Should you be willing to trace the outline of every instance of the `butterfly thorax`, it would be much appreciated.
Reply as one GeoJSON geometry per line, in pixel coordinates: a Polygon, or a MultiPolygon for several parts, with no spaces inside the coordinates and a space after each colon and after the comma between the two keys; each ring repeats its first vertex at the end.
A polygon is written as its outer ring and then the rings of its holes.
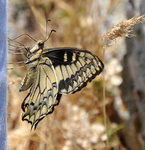
{"type": "Polygon", "coordinates": [[[41,40],[39,40],[35,46],[31,49],[29,54],[28,57],[27,61],[24,63],[29,64],[29,68],[27,73],[23,80],[22,81],[20,85],[19,91],[24,91],[28,89],[32,84],[34,80],[36,72],[36,68],[39,63],[43,61],[42,54],[43,49],[44,51],[44,42],[41,40]]]}
{"type": "Polygon", "coordinates": [[[42,59],[42,54],[41,56],[43,49],[44,51],[44,42],[41,40],[39,40],[35,46],[30,50],[30,54],[28,56],[28,60],[24,63],[29,64],[29,67],[36,67],[41,59],[42,59]]]}

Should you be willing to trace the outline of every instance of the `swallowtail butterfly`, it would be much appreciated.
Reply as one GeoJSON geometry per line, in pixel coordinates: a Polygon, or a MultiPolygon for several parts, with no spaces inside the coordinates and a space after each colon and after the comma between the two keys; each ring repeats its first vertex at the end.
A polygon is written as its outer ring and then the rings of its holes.
{"type": "Polygon", "coordinates": [[[39,40],[35,46],[30,50],[28,52],[27,57],[27,61],[25,62],[29,67],[28,71],[24,79],[22,80],[19,91],[24,91],[30,88],[28,95],[25,98],[21,106],[23,111],[22,118],[23,122],[25,120],[31,123],[31,130],[34,126],[36,128],[37,124],[47,115],[54,111],[54,106],[58,105],[60,101],[62,94],[72,94],[80,90],[87,85],[88,82],[90,82],[98,75],[103,71],[104,66],[101,60],[96,56],[87,50],[70,47],[53,48],[45,49],[44,46],[45,41],[39,40]]]}

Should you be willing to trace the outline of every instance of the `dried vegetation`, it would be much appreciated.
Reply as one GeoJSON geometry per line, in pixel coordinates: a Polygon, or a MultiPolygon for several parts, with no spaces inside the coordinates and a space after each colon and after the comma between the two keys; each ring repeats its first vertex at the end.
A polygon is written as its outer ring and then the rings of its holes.
{"type": "MultiPolygon", "coordinates": [[[[27,92],[18,92],[21,79],[23,78],[26,73],[27,68],[23,67],[20,69],[16,69],[19,65],[15,63],[7,66],[14,69],[8,71],[9,79],[8,94],[9,98],[8,105],[8,149],[11,150],[55,150],[100,150],[104,150],[114,148],[125,150],[118,137],[117,133],[123,126],[119,124],[112,123],[109,119],[109,112],[105,113],[107,120],[107,129],[105,129],[104,120],[103,107],[105,104],[110,112],[110,105],[113,103],[116,91],[118,92],[117,88],[120,83],[114,85],[112,81],[116,83],[118,81],[116,77],[120,77],[121,67],[117,59],[110,59],[104,68],[113,68],[111,73],[106,70],[105,79],[106,84],[105,95],[106,97],[103,103],[103,83],[101,75],[94,79],[92,83],[90,83],[81,91],[72,95],[63,96],[59,105],[55,109],[54,113],[44,118],[39,124],[35,131],[30,131],[30,125],[26,122],[21,122],[21,104],[27,92]],[[108,144],[106,144],[107,138],[108,134],[108,144]],[[114,69],[115,64],[115,68],[119,68],[118,70],[114,69]]],[[[48,26],[48,33],[51,29],[55,29],[57,32],[53,34],[45,46],[48,47],[54,47],[69,46],[87,49],[97,55],[100,59],[104,60],[103,51],[102,52],[103,46],[108,46],[108,40],[114,40],[118,37],[130,36],[131,26],[142,21],[143,17],[135,17],[126,21],[124,20],[119,23],[102,36],[102,38],[105,44],[103,45],[101,41],[101,37],[104,23],[109,13],[119,5],[118,1],[114,0],[110,1],[105,12],[103,12],[101,4],[97,1],[90,2],[89,0],[83,1],[71,0],[73,1],[65,0],[56,0],[52,1],[42,0],[34,0],[36,1],[29,0],[25,1],[11,0],[9,5],[10,11],[10,26],[9,35],[11,39],[23,33],[27,33],[37,40],[41,38],[44,39],[46,31],[46,19],[52,19],[48,26]],[[11,28],[11,24],[13,24],[13,28],[11,28]]],[[[9,62],[17,62],[22,61],[25,59],[22,55],[14,54],[9,56],[9,62]]],[[[16,39],[26,46],[32,47],[35,43],[26,37],[16,39]]],[[[114,50],[110,50],[105,57],[114,55],[114,50]]],[[[24,50],[18,52],[24,54],[24,50]]],[[[16,42],[15,45],[19,45],[16,42]]]]}

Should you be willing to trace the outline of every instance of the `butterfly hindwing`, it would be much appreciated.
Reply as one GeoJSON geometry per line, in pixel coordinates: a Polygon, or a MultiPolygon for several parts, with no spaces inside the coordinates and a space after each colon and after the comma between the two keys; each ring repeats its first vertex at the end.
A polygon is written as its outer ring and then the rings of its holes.
{"type": "Polygon", "coordinates": [[[86,50],[74,48],[69,48],[63,47],[65,48],[56,48],[48,49],[44,50],[43,55],[44,56],[50,58],[55,68],[56,73],[58,80],[59,88],[59,92],[62,94],[67,94],[74,93],[80,90],[87,85],[87,82],[91,82],[91,80],[101,73],[104,67],[103,63],[101,61],[98,57],[94,55],[90,52],[86,50]]]}
{"type": "Polygon", "coordinates": [[[45,61],[39,62],[39,65],[37,65],[34,82],[33,83],[28,94],[24,100],[22,104],[22,108],[24,112],[22,116],[22,120],[26,120],[33,125],[32,126],[32,127],[37,125],[39,121],[43,119],[46,115],[53,112],[55,104],[56,105],[58,105],[59,101],[61,96],[58,93],[58,84],[54,68],[49,58],[44,58],[45,61]],[[58,100],[55,99],[59,98],[58,99],[58,100]]]}

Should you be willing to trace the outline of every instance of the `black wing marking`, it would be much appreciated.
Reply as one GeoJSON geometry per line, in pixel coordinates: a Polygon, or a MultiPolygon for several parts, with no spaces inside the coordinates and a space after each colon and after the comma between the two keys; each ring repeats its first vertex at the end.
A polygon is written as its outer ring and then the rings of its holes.
{"type": "Polygon", "coordinates": [[[64,47],[65,48],[57,48],[47,49],[43,51],[43,55],[41,56],[47,57],[51,60],[55,68],[56,73],[58,80],[59,88],[59,92],[62,94],[67,94],[74,93],[80,90],[87,85],[87,83],[92,81],[92,79],[93,79],[103,71],[104,66],[102,62],[98,57],[94,55],[90,52],[86,50],[81,49],[64,47]]]}
{"type": "Polygon", "coordinates": [[[22,107],[23,112],[24,111],[22,116],[22,120],[25,120],[31,123],[31,127],[32,129],[34,125],[36,129],[36,127],[40,120],[41,120],[47,115],[53,112],[54,108],[54,106],[58,105],[61,97],[61,94],[58,94],[58,84],[54,68],[51,62],[48,58],[45,58],[45,61],[41,63],[41,61],[39,64],[36,69],[36,73],[34,81],[28,94],[24,100],[21,107],[22,107]]]}

